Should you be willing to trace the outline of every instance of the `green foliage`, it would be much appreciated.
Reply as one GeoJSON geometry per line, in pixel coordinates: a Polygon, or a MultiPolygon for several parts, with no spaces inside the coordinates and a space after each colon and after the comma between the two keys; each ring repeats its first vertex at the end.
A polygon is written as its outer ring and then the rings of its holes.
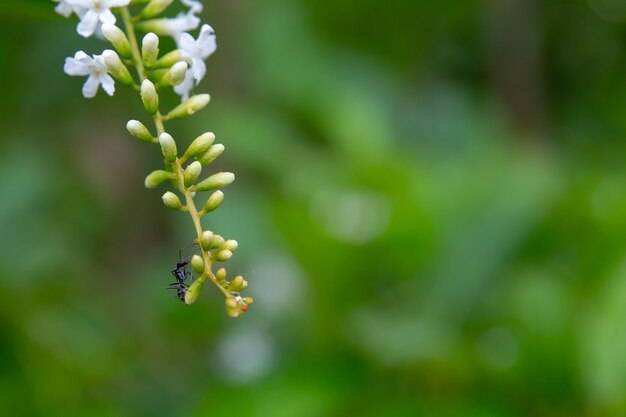
{"type": "MultiPolygon", "coordinates": [[[[14,59],[0,67],[2,78],[15,80],[3,89],[1,120],[5,129],[0,147],[0,292],[0,414],[15,416],[344,416],[442,416],[449,417],[596,416],[619,417],[626,413],[625,333],[626,171],[624,167],[626,94],[624,26],[617,11],[610,22],[602,12],[611,2],[538,2],[546,125],[540,136],[510,129],[511,113],[487,63],[486,16],[498,2],[387,2],[212,2],[206,7],[221,42],[205,84],[218,104],[194,118],[171,122],[180,137],[192,139],[209,125],[229,150],[211,166],[237,173],[237,185],[205,206],[209,226],[243,243],[231,261],[250,280],[255,312],[233,322],[222,315],[223,301],[206,289],[192,310],[172,301],[163,291],[178,256],[171,243],[182,247],[190,241],[188,214],[155,209],[150,193],[136,191],[146,173],[163,163],[159,151],[146,152],[147,143],[129,140],[119,127],[125,116],[145,111],[135,91],[87,103],[76,94],[82,82],[63,76],[59,62],[80,45],[71,26],[53,14],[48,0],[10,0],[0,5],[0,20],[4,23],[0,54],[14,59]]],[[[220,269],[214,273],[220,286],[244,283],[220,269]]],[[[201,238],[206,249],[229,242],[212,233],[201,238]]],[[[173,109],[176,98],[163,94],[158,105],[173,109]]],[[[177,154],[188,154],[181,142],[177,154]]]]}

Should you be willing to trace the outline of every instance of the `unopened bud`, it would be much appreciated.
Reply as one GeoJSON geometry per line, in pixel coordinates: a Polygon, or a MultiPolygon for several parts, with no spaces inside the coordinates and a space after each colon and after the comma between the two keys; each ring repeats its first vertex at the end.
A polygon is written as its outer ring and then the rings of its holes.
{"type": "Polygon", "coordinates": [[[188,187],[195,183],[198,178],[200,174],[202,169],[202,165],[198,161],[194,161],[185,168],[184,175],[184,183],[185,187],[188,187]]]}
{"type": "Polygon", "coordinates": [[[185,294],[185,303],[189,305],[194,303],[197,299],[201,291],[204,281],[204,279],[197,279],[197,280],[193,282],[187,290],[185,294]]]}
{"type": "Polygon", "coordinates": [[[212,195],[208,198],[206,203],[203,209],[204,212],[207,213],[211,212],[218,208],[219,206],[222,202],[224,198],[224,194],[222,191],[218,190],[211,194],[212,195]]]}
{"type": "Polygon", "coordinates": [[[233,252],[238,248],[238,242],[235,240],[229,239],[231,240],[226,240],[222,246],[222,248],[227,249],[233,252]]]}
{"type": "Polygon", "coordinates": [[[177,49],[168,53],[167,53],[157,60],[155,67],[158,68],[169,68],[178,62],[185,60],[185,54],[181,49],[177,49]]]}
{"type": "Polygon", "coordinates": [[[174,86],[178,85],[184,81],[188,67],[188,63],[182,61],[175,64],[161,77],[160,81],[160,85],[167,86],[174,86]]]}
{"type": "Polygon", "coordinates": [[[209,231],[204,231],[201,236],[200,243],[201,248],[205,251],[206,251],[210,250],[214,235],[213,232],[209,231]]]}
{"type": "Polygon", "coordinates": [[[216,280],[217,278],[218,282],[223,282],[225,281],[227,276],[227,272],[225,268],[220,268],[215,274],[216,280]]]}
{"type": "Polygon", "coordinates": [[[214,144],[203,154],[197,158],[200,163],[205,166],[209,164],[222,154],[225,149],[224,144],[214,144]]]}
{"type": "Polygon", "coordinates": [[[164,156],[167,161],[172,162],[177,159],[177,151],[176,144],[174,140],[170,134],[163,132],[159,137],[159,142],[161,146],[163,156],[164,156]]]}
{"type": "Polygon", "coordinates": [[[203,274],[205,271],[205,265],[204,261],[202,257],[196,254],[194,254],[191,259],[191,264],[194,271],[199,274],[203,274]]]}
{"type": "Polygon", "coordinates": [[[180,118],[192,115],[198,111],[204,108],[208,104],[210,100],[210,96],[207,94],[202,94],[198,95],[195,95],[190,98],[186,100],[176,107],[165,116],[165,120],[171,120],[180,118]]]}
{"type": "Polygon", "coordinates": [[[211,247],[212,249],[221,247],[225,242],[224,238],[221,235],[215,234],[212,239],[211,243],[211,247]]]}
{"type": "Polygon", "coordinates": [[[157,170],[150,173],[145,179],[145,184],[146,188],[154,188],[160,185],[166,181],[175,178],[175,174],[164,170],[157,170]]]}
{"type": "Polygon", "coordinates": [[[235,177],[234,173],[226,172],[221,172],[211,176],[200,182],[194,186],[194,191],[206,191],[221,188],[226,186],[230,184],[234,181],[235,177]]]}
{"type": "Polygon", "coordinates": [[[130,85],[134,84],[134,81],[128,69],[121,61],[117,53],[112,50],[108,49],[102,52],[102,56],[107,68],[108,72],[115,78],[123,84],[130,85]]]}
{"type": "Polygon", "coordinates": [[[248,284],[246,280],[240,275],[236,277],[235,277],[228,287],[228,290],[235,291],[241,291],[246,288],[247,288],[248,284]]]}
{"type": "Polygon", "coordinates": [[[177,210],[181,210],[183,206],[178,196],[172,192],[168,191],[167,192],[163,194],[162,199],[165,205],[170,208],[177,210]]]}
{"type": "Polygon", "coordinates": [[[158,112],[159,104],[159,98],[154,85],[150,80],[147,79],[142,82],[141,89],[141,98],[145,108],[148,113],[152,115],[156,114],[158,112]]]}
{"type": "Polygon", "coordinates": [[[215,258],[217,261],[224,262],[231,258],[233,254],[230,250],[229,250],[223,249],[225,250],[221,250],[215,254],[215,258]]]}
{"type": "Polygon", "coordinates": [[[138,15],[138,17],[143,18],[150,18],[155,16],[159,14],[165,10],[174,0],[151,0],[148,4],[138,15]]]}
{"type": "Polygon", "coordinates": [[[144,37],[142,43],[142,53],[143,63],[144,67],[148,68],[152,68],[155,64],[158,56],[159,50],[159,39],[157,35],[153,33],[147,33],[144,37]]]}
{"type": "Polygon", "coordinates": [[[150,132],[145,125],[140,122],[136,120],[129,120],[126,125],[127,129],[132,136],[142,141],[147,142],[154,142],[155,140],[150,132]]]}
{"type": "Polygon", "coordinates": [[[251,297],[244,297],[243,299],[244,303],[245,303],[250,306],[251,305],[254,303],[254,299],[251,297]]]}
{"type": "Polygon", "coordinates": [[[128,40],[124,32],[119,28],[113,24],[102,24],[102,33],[105,38],[110,42],[120,55],[125,58],[132,58],[132,51],[128,40]]]}
{"type": "Polygon", "coordinates": [[[184,154],[186,158],[191,158],[206,152],[210,148],[212,144],[215,139],[215,135],[211,132],[207,132],[196,138],[190,145],[187,149],[184,154]]]}

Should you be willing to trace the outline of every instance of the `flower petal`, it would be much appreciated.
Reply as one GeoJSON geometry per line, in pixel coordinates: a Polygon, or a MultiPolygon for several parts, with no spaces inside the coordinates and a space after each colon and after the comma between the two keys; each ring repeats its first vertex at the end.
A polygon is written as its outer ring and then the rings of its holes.
{"type": "Polygon", "coordinates": [[[83,96],[87,98],[92,98],[96,95],[100,82],[99,78],[91,74],[83,86],[82,91],[83,96]]]}
{"type": "Polygon", "coordinates": [[[90,9],[82,18],[80,22],[77,27],[77,31],[81,36],[86,37],[90,37],[94,33],[99,20],[99,15],[94,11],[90,9]]]}
{"type": "Polygon", "coordinates": [[[202,80],[206,73],[206,65],[203,60],[199,59],[194,59],[191,68],[191,70],[193,74],[193,78],[198,82],[202,80]]]}
{"type": "Polygon", "coordinates": [[[103,89],[109,96],[113,96],[114,92],[115,92],[114,79],[108,74],[102,74],[99,79],[103,89]]]}
{"type": "Polygon", "coordinates": [[[102,11],[99,15],[99,21],[103,23],[104,24],[115,24],[116,20],[116,18],[114,14],[108,9],[102,11]]]}

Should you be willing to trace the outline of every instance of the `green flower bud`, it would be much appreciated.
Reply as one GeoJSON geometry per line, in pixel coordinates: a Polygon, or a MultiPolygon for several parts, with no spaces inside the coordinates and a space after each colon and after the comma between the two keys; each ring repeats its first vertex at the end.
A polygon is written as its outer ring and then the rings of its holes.
{"type": "Polygon", "coordinates": [[[107,68],[108,72],[115,78],[123,84],[128,85],[133,85],[134,81],[128,69],[121,61],[117,53],[112,50],[108,49],[103,51],[102,56],[107,68]]]}
{"type": "Polygon", "coordinates": [[[191,264],[194,271],[199,274],[203,274],[205,270],[205,265],[204,261],[202,257],[196,254],[194,254],[191,259],[191,264]]]}
{"type": "Polygon", "coordinates": [[[185,168],[184,175],[184,183],[185,187],[188,187],[195,183],[198,178],[200,174],[202,169],[202,165],[198,161],[194,161],[185,168]]]}
{"type": "Polygon", "coordinates": [[[178,196],[172,192],[168,191],[167,192],[163,194],[162,199],[165,205],[170,208],[177,210],[181,210],[183,206],[178,196]]]}
{"type": "Polygon", "coordinates": [[[227,249],[233,252],[238,248],[238,242],[235,240],[230,239],[230,240],[225,241],[223,245],[222,246],[223,249],[227,249]]]}
{"type": "Polygon", "coordinates": [[[165,116],[165,120],[171,120],[181,118],[192,115],[198,111],[204,108],[209,103],[210,97],[208,94],[202,94],[198,95],[195,95],[186,100],[176,107],[165,116]]]}
{"type": "Polygon", "coordinates": [[[193,282],[189,288],[187,290],[185,294],[185,303],[188,305],[193,304],[197,299],[201,291],[204,281],[204,279],[197,279],[197,280],[193,282]]]}
{"type": "Polygon", "coordinates": [[[122,57],[127,58],[132,58],[132,51],[128,40],[124,32],[119,28],[113,24],[102,24],[102,30],[103,36],[108,40],[122,57]]]}
{"type": "Polygon", "coordinates": [[[254,299],[251,297],[244,297],[243,300],[246,304],[250,306],[251,305],[254,303],[254,299]]]}
{"type": "Polygon", "coordinates": [[[147,33],[144,37],[142,41],[142,53],[143,63],[144,67],[148,68],[152,68],[155,64],[158,56],[159,50],[159,39],[157,35],[153,33],[147,33]]]}
{"type": "Polygon", "coordinates": [[[157,170],[150,173],[145,179],[145,184],[146,188],[154,188],[160,185],[166,181],[175,178],[175,174],[164,170],[157,170]]]}
{"type": "Polygon", "coordinates": [[[224,198],[224,194],[222,191],[218,190],[211,194],[212,195],[208,198],[206,203],[203,209],[204,213],[208,213],[214,211],[222,202],[224,198]]]}
{"type": "Polygon", "coordinates": [[[210,250],[214,235],[213,232],[209,231],[204,231],[201,236],[200,244],[201,248],[205,251],[209,251],[210,250]]]}
{"type": "Polygon", "coordinates": [[[182,50],[177,49],[167,53],[157,60],[156,65],[155,63],[155,68],[170,68],[175,64],[179,62],[184,60],[185,56],[182,50]]]}
{"type": "Polygon", "coordinates": [[[165,132],[159,136],[159,142],[161,146],[163,156],[164,156],[167,161],[172,162],[176,160],[177,156],[177,151],[176,144],[172,136],[165,132]]]}
{"type": "Polygon", "coordinates": [[[228,287],[228,290],[233,291],[241,291],[246,288],[247,288],[248,284],[246,280],[240,275],[236,277],[235,277],[228,287]]]}
{"type": "Polygon", "coordinates": [[[141,89],[141,98],[145,108],[148,113],[152,115],[156,114],[158,112],[159,102],[159,98],[154,85],[150,80],[147,79],[142,82],[141,89]]]}
{"type": "Polygon", "coordinates": [[[150,142],[154,143],[155,139],[145,125],[140,122],[136,120],[129,120],[126,125],[127,129],[132,136],[142,141],[146,142],[150,142]]]}
{"type": "Polygon", "coordinates": [[[159,14],[165,10],[174,0],[151,0],[148,4],[138,15],[139,18],[150,18],[155,16],[159,14]]]}
{"type": "Polygon", "coordinates": [[[185,152],[184,155],[187,158],[191,158],[206,152],[210,148],[212,144],[215,139],[215,135],[211,132],[207,132],[196,138],[190,145],[185,152]]]}
{"type": "Polygon", "coordinates": [[[224,144],[216,144],[211,146],[206,152],[197,158],[200,163],[205,166],[209,164],[218,157],[222,154],[225,149],[224,144]]]}
{"type": "Polygon", "coordinates": [[[221,250],[215,254],[215,258],[217,261],[224,262],[231,258],[233,254],[232,252],[226,249],[222,250],[221,250]]]}
{"type": "Polygon", "coordinates": [[[212,249],[221,247],[225,242],[224,238],[220,235],[217,235],[217,234],[213,236],[210,246],[212,249]]]}
{"type": "Polygon", "coordinates": [[[181,61],[172,66],[163,76],[160,81],[160,84],[166,86],[174,86],[178,85],[184,81],[188,67],[188,63],[181,61]]]}
{"type": "Polygon", "coordinates": [[[226,172],[220,172],[209,177],[200,182],[193,187],[193,191],[206,191],[210,190],[224,187],[230,184],[234,181],[235,177],[234,173],[226,172]]]}
{"type": "Polygon", "coordinates": [[[224,268],[220,268],[215,274],[215,276],[218,282],[225,282],[227,275],[227,270],[224,268]]]}

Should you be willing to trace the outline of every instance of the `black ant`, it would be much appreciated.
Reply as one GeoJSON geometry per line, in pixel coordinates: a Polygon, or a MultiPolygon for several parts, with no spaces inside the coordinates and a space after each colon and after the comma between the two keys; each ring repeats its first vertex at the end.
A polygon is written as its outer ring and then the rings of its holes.
{"type": "Polygon", "coordinates": [[[182,259],[182,248],[179,252],[179,260],[176,265],[175,269],[170,272],[175,276],[177,282],[171,283],[166,289],[175,289],[177,292],[177,298],[183,302],[185,302],[185,295],[190,285],[185,282],[192,274],[186,269],[190,261],[182,259]]]}

